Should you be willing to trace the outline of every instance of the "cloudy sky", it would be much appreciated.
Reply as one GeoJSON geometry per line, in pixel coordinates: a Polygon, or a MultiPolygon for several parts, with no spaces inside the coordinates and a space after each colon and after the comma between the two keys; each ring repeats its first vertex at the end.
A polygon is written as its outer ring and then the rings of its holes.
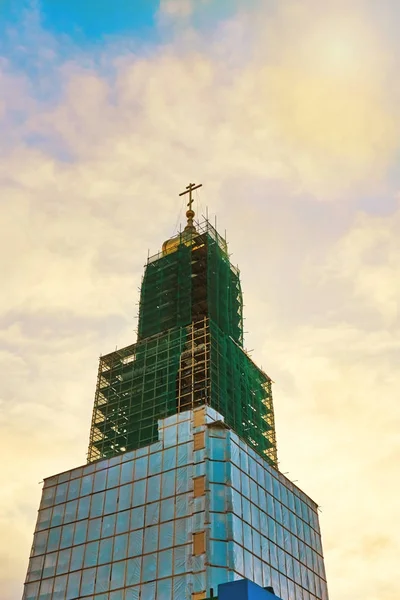
{"type": "Polygon", "coordinates": [[[232,260],[241,267],[245,304],[246,345],[273,380],[280,465],[321,507],[321,522],[331,600],[399,600],[399,565],[400,363],[400,126],[399,39],[400,5],[397,0],[161,0],[0,0],[0,267],[2,287],[0,298],[0,452],[0,597],[4,600],[20,600],[43,478],[85,462],[99,355],[134,342],[139,288],[148,249],[153,253],[175,232],[183,213],[179,194],[190,181],[203,182],[195,209],[217,215],[220,231],[227,230],[232,260]]]}

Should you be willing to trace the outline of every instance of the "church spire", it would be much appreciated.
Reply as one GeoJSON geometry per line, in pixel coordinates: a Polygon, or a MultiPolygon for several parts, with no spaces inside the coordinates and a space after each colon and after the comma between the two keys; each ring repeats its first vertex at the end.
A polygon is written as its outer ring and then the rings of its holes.
{"type": "Polygon", "coordinates": [[[187,220],[187,224],[185,228],[185,231],[195,232],[196,230],[195,225],[194,227],[193,221],[195,214],[192,208],[192,205],[194,201],[192,196],[192,192],[196,189],[202,187],[202,183],[197,185],[195,183],[191,183],[187,186],[185,191],[179,194],[180,197],[184,195],[189,194],[189,201],[187,205],[189,207],[186,213],[187,220]]]}

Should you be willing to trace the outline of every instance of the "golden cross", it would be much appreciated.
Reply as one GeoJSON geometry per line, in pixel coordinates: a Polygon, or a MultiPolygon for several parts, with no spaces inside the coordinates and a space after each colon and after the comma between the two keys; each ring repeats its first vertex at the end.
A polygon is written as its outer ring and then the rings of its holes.
{"type": "Polygon", "coordinates": [[[196,189],[202,187],[202,184],[196,185],[195,183],[191,183],[186,187],[186,191],[183,192],[178,195],[181,196],[185,195],[189,193],[189,201],[187,205],[189,208],[189,210],[192,210],[192,205],[194,201],[192,197],[192,192],[196,189]]]}

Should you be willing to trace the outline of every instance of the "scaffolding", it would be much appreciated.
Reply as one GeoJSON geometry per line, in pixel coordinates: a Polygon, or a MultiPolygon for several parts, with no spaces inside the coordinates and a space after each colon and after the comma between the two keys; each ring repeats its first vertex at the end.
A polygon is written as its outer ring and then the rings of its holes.
{"type": "Polygon", "coordinates": [[[163,252],[148,259],[142,284],[140,302],[138,339],[137,343],[103,356],[100,360],[88,455],[88,462],[109,457],[156,442],[158,438],[158,420],[203,405],[209,405],[224,416],[226,424],[276,467],[277,463],[274,418],[270,378],[254,364],[243,348],[242,296],[238,270],[230,264],[226,243],[206,220],[203,224],[197,223],[196,231],[181,234],[165,247],[163,252]]]}
{"type": "Polygon", "coordinates": [[[158,420],[203,405],[208,405],[224,415],[226,424],[274,466],[277,462],[273,406],[270,378],[256,366],[242,348],[209,319],[205,318],[186,327],[177,327],[100,358],[100,362],[91,431],[88,461],[109,457],[156,442],[158,438],[158,420]]]}

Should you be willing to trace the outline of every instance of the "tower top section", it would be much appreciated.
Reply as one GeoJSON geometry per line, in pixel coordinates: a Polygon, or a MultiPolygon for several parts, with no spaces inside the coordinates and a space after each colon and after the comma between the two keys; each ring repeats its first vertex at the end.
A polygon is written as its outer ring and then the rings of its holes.
{"type": "Polygon", "coordinates": [[[179,196],[183,196],[189,193],[189,201],[187,205],[189,207],[186,213],[187,220],[187,224],[184,231],[188,231],[195,232],[196,230],[193,224],[193,219],[195,214],[192,208],[192,205],[194,201],[192,196],[192,192],[198,188],[202,187],[202,183],[197,185],[195,183],[191,183],[187,186],[185,191],[179,194],[179,196]]]}
{"type": "Polygon", "coordinates": [[[191,243],[193,238],[198,233],[194,222],[195,213],[192,207],[194,201],[192,193],[195,190],[203,186],[200,184],[190,183],[186,188],[184,192],[180,193],[179,196],[184,196],[189,194],[189,200],[187,204],[188,209],[186,212],[187,223],[183,231],[177,235],[167,240],[163,243],[162,250],[163,255],[165,255],[175,251],[181,243],[191,243]]]}

